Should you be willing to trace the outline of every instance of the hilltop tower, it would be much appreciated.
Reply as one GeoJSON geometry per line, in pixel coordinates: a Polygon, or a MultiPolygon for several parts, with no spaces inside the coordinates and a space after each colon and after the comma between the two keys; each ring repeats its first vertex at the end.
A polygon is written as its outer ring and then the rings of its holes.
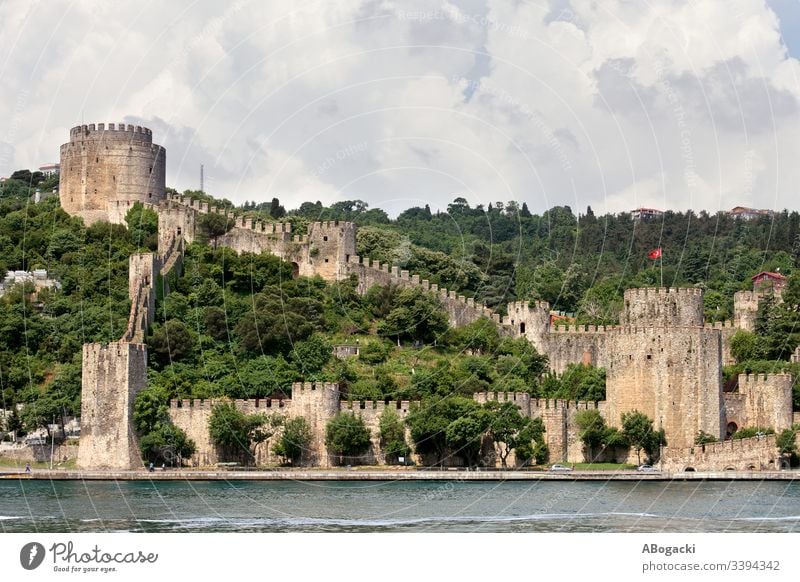
{"type": "Polygon", "coordinates": [[[704,315],[703,290],[698,288],[634,288],[624,291],[624,309],[619,320],[622,326],[646,327],[702,327],[704,323],[704,315]]]}
{"type": "Polygon", "coordinates": [[[547,302],[541,301],[530,302],[526,301],[508,302],[507,309],[508,315],[504,318],[503,323],[513,329],[513,337],[524,337],[533,344],[540,353],[548,353],[548,344],[547,340],[550,329],[550,306],[547,302]]]}
{"type": "Polygon", "coordinates": [[[320,275],[324,280],[335,281],[344,279],[348,276],[347,266],[351,256],[355,256],[356,229],[352,222],[336,221],[326,221],[309,224],[307,240],[307,255],[299,266],[301,275],[320,275]]]}
{"type": "Polygon", "coordinates": [[[70,141],[60,147],[61,165],[59,194],[62,208],[69,214],[81,216],[87,225],[103,219],[118,224],[124,224],[125,215],[136,201],[148,205],[155,205],[165,198],[165,148],[152,142],[152,130],[139,126],[109,123],[76,126],[70,130],[70,141]]]}

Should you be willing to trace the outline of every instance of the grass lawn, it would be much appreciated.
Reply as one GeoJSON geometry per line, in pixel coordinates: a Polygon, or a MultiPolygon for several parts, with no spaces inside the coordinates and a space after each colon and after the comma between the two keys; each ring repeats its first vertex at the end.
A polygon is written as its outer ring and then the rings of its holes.
{"type": "MultiPolygon", "coordinates": [[[[15,469],[24,470],[26,462],[20,462],[14,459],[0,456],[0,468],[9,469],[15,469]]],[[[73,458],[66,461],[57,463],[53,462],[53,469],[76,469],[76,459],[73,458]]],[[[50,469],[50,462],[31,462],[31,469],[50,469]]]]}

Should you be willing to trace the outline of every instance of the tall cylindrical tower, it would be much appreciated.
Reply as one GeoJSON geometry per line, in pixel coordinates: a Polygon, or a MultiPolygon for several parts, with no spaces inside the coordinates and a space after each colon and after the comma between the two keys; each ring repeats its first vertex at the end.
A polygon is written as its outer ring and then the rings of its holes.
{"type": "Polygon", "coordinates": [[[139,126],[112,123],[83,125],[71,128],[69,142],[61,146],[60,200],[62,207],[68,214],[81,216],[88,225],[101,219],[124,225],[125,214],[136,201],[152,205],[158,204],[165,196],[165,148],[152,142],[152,133],[150,129],[139,126]]]}

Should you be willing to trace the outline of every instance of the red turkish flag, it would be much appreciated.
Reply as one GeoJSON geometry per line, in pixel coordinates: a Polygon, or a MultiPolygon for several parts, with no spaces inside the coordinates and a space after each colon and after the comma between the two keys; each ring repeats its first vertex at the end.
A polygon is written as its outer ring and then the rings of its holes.
{"type": "Polygon", "coordinates": [[[656,259],[661,258],[662,254],[662,250],[661,248],[657,248],[653,250],[651,250],[648,254],[648,258],[652,259],[656,259]]]}

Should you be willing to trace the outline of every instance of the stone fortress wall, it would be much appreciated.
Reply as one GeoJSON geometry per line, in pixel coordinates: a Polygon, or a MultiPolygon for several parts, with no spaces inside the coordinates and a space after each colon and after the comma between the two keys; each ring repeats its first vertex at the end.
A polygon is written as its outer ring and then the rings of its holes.
{"type": "MultiPolygon", "coordinates": [[[[293,383],[290,399],[265,398],[231,401],[239,411],[248,414],[278,415],[286,419],[304,417],[311,428],[313,439],[308,448],[303,454],[302,464],[330,467],[336,460],[327,451],[324,441],[325,429],[329,420],[340,411],[349,412],[362,418],[370,431],[372,442],[368,453],[356,461],[364,464],[385,463],[385,456],[382,450],[379,425],[381,417],[387,409],[394,411],[400,419],[405,419],[412,404],[408,401],[341,401],[338,383],[293,383]]],[[[208,425],[213,407],[223,400],[175,400],[170,403],[169,416],[174,424],[184,430],[197,446],[197,453],[187,462],[191,466],[213,466],[220,461],[220,452],[209,437],[208,425]]],[[[278,428],[270,438],[254,447],[254,460],[258,465],[277,464],[282,460],[271,451],[283,429],[278,428]]]]}
{"type": "Polygon", "coordinates": [[[448,290],[392,265],[362,258],[355,254],[356,228],[352,222],[335,221],[315,222],[308,225],[308,235],[292,235],[291,224],[256,221],[208,204],[174,195],[158,207],[160,246],[162,237],[167,240],[181,236],[188,244],[196,239],[199,217],[204,213],[223,213],[233,225],[227,233],[217,238],[216,245],[229,247],[237,252],[269,253],[294,264],[297,276],[319,276],[328,281],[341,281],[354,274],[359,280],[358,291],[364,295],[371,286],[393,284],[404,288],[417,286],[438,296],[453,326],[465,325],[485,316],[500,324],[500,316],[484,305],[476,304],[473,299],[448,290]]]}
{"type": "Polygon", "coordinates": [[[764,436],[742,439],[727,440],[720,442],[683,448],[679,447],[666,447],[663,452],[661,466],[662,470],[670,472],[681,472],[686,470],[705,471],[747,471],[776,470],[786,467],[786,460],[779,455],[775,435],[764,436]]]}
{"type": "Polygon", "coordinates": [[[732,434],[736,429],[744,427],[773,428],[777,433],[791,427],[793,423],[792,400],[793,377],[788,374],[756,374],[750,375],[740,374],[738,378],[738,391],[723,393],[724,409],[724,417],[727,423],[725,434],[732,434]]]}
{"type": "MultiPolygon", "coordinates": [[[[582,407],[596,406],[612,426],[619,426],[622,413],[636,409],[644,412],[665,430],[672,450],[688,450],[699,430],[724,438],[730,420],[740,428],[768,421],[776,430],[791,418],[791,378],[743,379],[737,393],[722,395],[720,369],[731,359],[727,342],[737,328],[751,329],[759,298],[757,293],[737,293],[734,323],[704,324],[701,289],[627,289],[619,327],[550,326],[550,306],[544,302],[515,302],[508,304],[508,314],[504,319],[487,307],[396,267],[355,255],[356,226],[350,222],[312,222],[305,236],[293,235],[289,224],[260,222],[196,201],[165,195],[165,153],[147,128],[98,124],[72,128],[69,143],[62,145],[61,202],[66,212],[83,217],[87,223],[102,219],[124,224],[124,215],[137,200],[155,209],[159,217],[159,254],[136,254],[129,259],[131,311],[127,330],[118,343],[84,346],[83,395],[83,434],[79,459],[82,467],[124,468],[141,466],[129,418],[133,399],[146,380],[145,332],[154,319],[156,289],[167,293],[168,275],[180,268],[183,244],[196,239],[202,214],[224,213],[233,226],[215,242],[239,252],[268,252],[294,264],[294,275],[319,276],[330,282],[357,276],[360,294],[377,284],[420,288],[439,296],[452,326],[463,326],[485,316],[499,324],[503,334],[526,338],[542,353],[547,354],[552,370],[562,373],[570,363],[592,364],[607,369],[607,402],[598,403],[572,403],[532,400],[524,395],[511,395],[526,415],[543,418],[553,460],[582,460],[583,455],[573,418],[582,407]]],[[[339,409],[354,405],[339,402],[338,387],[300,388],[292,390],[292,399],[278,404],[285,414],[305,415],[314,428],[314,462],[328,463],[324,453],[324,424],[339,409]]],[[[212,462],[215,454],[199,427],[207,425],[208,403],[171,406],[170,415],[199,443],[198,463],[212,462]]],[[[376,435],[382,403],[361,404],[352,410],[363,417],[376,435]]],[[[374,441],[371,454],[381,462],[380,442],[374,441]]],[[[259,400],[249,404],[237,402],[237,406],[259,408],[259,400]]],[[[395,404],[406,415],[408,402],[395,404]]],[[[269,459],[269,449],[264,447],[260,458],[269,459]]]]}
{"type": "Polygon", "coordinates": [[[153,143],[151,129],[122,123],[118,123],[81,125],[70,129],[70,140],[61,146],[61,163],[59,193],[61,205],[68,214],[81,216],[87,225],[102,219],[117,224],[124,224],[125,215],[134,202],[139,202],[148,205],[156,205],[165,197],[166,153],[164,148],[153,143]]]}

